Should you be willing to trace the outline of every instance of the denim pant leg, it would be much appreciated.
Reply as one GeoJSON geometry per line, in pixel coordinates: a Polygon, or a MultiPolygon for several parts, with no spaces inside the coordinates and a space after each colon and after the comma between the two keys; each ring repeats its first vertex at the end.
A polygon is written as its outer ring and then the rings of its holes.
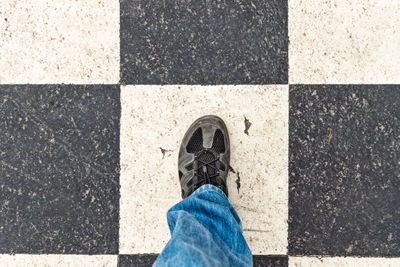
{"type": "Polygon", "coordinates": [[[252,254],[242,234],[242,224],[237,214],[225,195],[221,189],[207,183],[195,191],[192,195],[175,205],[168,211],[167,216],[168,223],[171,234],[171,238],[162,252],[157,259],[153,266],[252,266],[252,254]]]}

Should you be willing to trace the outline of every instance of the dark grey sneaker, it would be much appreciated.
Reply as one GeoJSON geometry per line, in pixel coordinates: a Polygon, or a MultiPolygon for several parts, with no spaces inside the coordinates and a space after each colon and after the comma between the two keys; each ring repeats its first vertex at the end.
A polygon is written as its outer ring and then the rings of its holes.
{"type": "Polygon", "coordinates": [[[182,192],[182,199],[190,196],[196,189],[205,184],[211,184],[220,188],[228,197],[228,191],[226,183],[227,174],[229,169],[230,152],[229,135],[225,124],[221,118],[211,115],[207,115],[196,120],[188,129],[183,139],[180,147],[178,163],[179,172],[179,176],[182,192]]]}

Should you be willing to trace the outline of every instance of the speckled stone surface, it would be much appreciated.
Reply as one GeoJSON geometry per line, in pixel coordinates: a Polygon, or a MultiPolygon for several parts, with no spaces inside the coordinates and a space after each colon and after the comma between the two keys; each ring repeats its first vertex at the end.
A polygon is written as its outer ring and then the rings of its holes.
{"type": "Polygon", "coordinates": [[[308,84],[400,84],[400,1],[396,0],[342,0],[338,1],[320,0],[288,0],[289,10],[289,22],[288,27],[290,43],[289,48],[289,80],[291,84],[299,83],[308,84]]]}
{"type": "Polygon", "coordinates": [[[289,267],[335,267],[339,266],[344,267],[352,267],[356,266],[371,267],[396,267],[400,266],[400,258],[382,258],[366,257],[362,258],[358,257],[289,257],[289,267]]]}
{"type": "Polygon", "coordinates": [[[206,0],[202,1],[194,0],[144,0],[121,0],[121,81],[126,84],[281,84],[287,83],[288,78],[287,71],[288,67],[287,58],[288,45],[287,28],[287,1],[239,0],[220,1],[206,0]]]}
{"type": "Polygon", "coordinates": [[[119,86],[91,85],[84,86],[64,85],[0,85],[0,192],[2,201],[0,205],[0,253],[28,253],[41,254],[45,253],[100,254],[118,253],[119,171],[119,123],[120,115],[119,86]]]}
{"type": "Polygon", "coordinates": [[[119,0],[100,0],[96,1],[78,0],[42,0],[38,1],[20,0],[1,0],[0,5],[0,84],[34,84],[57,83],[93,84],[98,83],[117,83],[119,79],[119,0]]]}
{"type": "Polygon", "coordinates": [[[25,254],[11,255],[0,255],[0,262],[2,267],[117,267],[118,255],[72,255],[50,254],[32,255],[25,254]]]}
{"type": "MultiPolygon", "coordinates": [[[[119,255],[119,267],[134,267],[132,266],[148,267],[152,266],[152,265],[158,256],[158,254],[139,254],[135,255],[119,255]]],[[[258,267],[288,267],[288,259],[286,256],[276,257],[278,256],[255,255],[253,258],[253,266],[258,267]]]]}
{"type": "Polygon", "coordinates": [[[228,186],[230,200],[243,222],[244,235],[253,253],[254,266],[400,266],[400,91],[400,79],[400,0],[99,0],[95,1],[75,0],[0,0],[0,266],[150,266],[170,238],[166,217],[167,210],[181,200],[177,169],[178,148],[188,126],[197,118],[206,114],[216,114],[224,119],[229,130],[232,150],[228,186]]]}
{"type": "Polygon", "coordinates": [[[118,263],[118,267],[137,267],[151,267],[157,258],[159,254],[139,254],[135,255],[119,255],[118,263]]]}
{"type": "Polygon", "coordinates": [[[290,86],[289,181],[289,255],[322,255],[393,256],[400,256],[400,128],[400,85],[297,85],[290,86]]]}
{"type": "Polygon", "coordinates": [[[180,144],[184,134],[193,121],[203,115],[212,114],[220,116],[226,123],[230,135],[231,151],[230,165],[233,171],[229,172],[227,180],[229,199],[241,218],[245,237],[253,254],[287,254],[288,171],[287,158],[288,152],[288,85],[244,86],[180,86],[176,85],[162,86],[142,86],[121,86],[121,174],[120,227],[120,254],[160,253],[170,238],[166,217],[167,210],[182,199],[178,175],[177,161],[180,144]]]}
{"type": "Polygon", "coordinates": [[[288,257],[286,256],[274,256],[258,255],[254,255],[253,258],[253,266],[256,267],[287,267],[288,265],[288,257]]]}

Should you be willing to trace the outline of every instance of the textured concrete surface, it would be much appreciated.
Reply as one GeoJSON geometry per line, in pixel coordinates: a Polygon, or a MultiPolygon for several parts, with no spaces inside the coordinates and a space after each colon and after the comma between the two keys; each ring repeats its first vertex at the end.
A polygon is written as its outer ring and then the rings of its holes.
{"type": "Polygon", "coordinates": [[[6,86],[0,84],[0,186],[1,190],[0,219],[0,253],[74,253],[78,254],[87,253],[107,254],[118,252],[119,181],[119,125],[120,107],[118,86],[32,85],[6,86]]]}
{"type": "Polygon", "coordinates": [[[256,267],[287,267],[288,265],[288,257],[286,256],[270,256],[258,255],[254,255],[253,258],[253,266],[256,267]]]}
{"type": "Polygon", "coordinates": [[[395,267],[400,266],[400,258],[375,258],[371,257],[369,258],[347,257],[289,257],[289,267],[338,267],[336,266],[349,267],[359,266],[368,267],[395,267]]]}
{"type": "MultiPolygon", "coordinates": [[[[140,254],[136,255],[119,255],[119,267],[137,266],[148,267],[152,266],[158,255],[159,254],[140,254]]],[[[258,267],[288,267],[288,256],[282,256],[278,257],[276,256],[254,255],[253,258],[253,266],[258,267]]]]}
{"type": "Polygon", "coordinates": [[[26,254],[12,255],[0,255],[0,261],[2,267],[44,267],[87,267],[113,267],[117,266],[118,255],[51,255],[47,254],[39,255],[30,255],[26,254]]]}
{"type": "Polygon", "coordinates": [[[358,83],[367,84],[382,83],[387,84],[400,82],[400,1],[394,0],[343,0],[339,1],[317,0],[289,0],[289,74],[290,83],[318,84],[341,83],[345,84],[358,83]]]}
{"type": "Polygon", "coordinates": [[[2,0],[0,6],[0,84],[55,83],[118,83],[119,76],[119,0],[112,0],[87,1],[83,0],[72,1],[66,0],[42,0],[38,1],[18,0],[2,0]]]}
{"type": "MultiPolygon", "coordinates": [[[[228,178],[230,197],[243,222],[246,237],[253,252],[256,266],[287,266],[287,254],[291,255],[288,263],[293,266],[399,266],[400,246],[399,121],[400,86],[381,86],[400,83],[400,2],[396,0],[290,0],[286,1],[238,0],[216,1],[212,0],[101,0],[95,1],[73,0],[2,0],[0,4],[0,148],[0,251],[0,266],[117,266],[117,253],[159,253],[169,238],[165,215],[168,208],[181,199],[177,171],[177,150],[184,133],[193,120],[206,113],[217,114],[225,119],[231,134],[233,168],[228,178]],[[111,257],[78,255],[73,254],[111,254],[111,257]],[[122,93],[122,119],[120,128],[120,93],[122,93]],[[119,184],[120,151],[122,167],[121,180],[119,184]],[[129,86],[136,84],[149,84],[154,86],[129,86]],[[357,254],[365,258],[348,258],[357,254]],[[292,86],[288,94],[288,79],[292,86]],[[199,86],[217,84],[222,86],[199,86]]],[[[152,264],[153,256],[124,255],[119,257],[120,266],[152,264]]]]}
{"type": "Polygon", "coordinates": [[[287,83],[288,56],[287,17],[287,2],[276,0],[267,1],[259,0],[251,0],[218,1],[206,0],[202,1],[194,0],[173,1],[145,0],[121,0],[121,81],[126,84],[278,84],[287,83]]]}
{"type": "Polygon", "coordinates": [[[153,265],[158,256],[158,254],[140,254],[138,255],[119,255],[118,264],[119,262],[119,267],[123,267],[140,266],[144,267],[149,266],[149,267],[153,265]]]}
{"type": "Polygon", "coordinates": [[[244,234],[254,254],[286,254],[287,238],[287,209],[288,187],[287,183],[288,115],[288,86],[267,86],[125,86],[121,88],[122,113],[121,118],[121,178],[120,223],[120,252],[125,254],[148,253],[160,253],[170,236],[166,219],[166,213],[169,208],[181,199],[177,165],[178,148],[185,132],[192,122],[199,117],[206,114],[215,114],[224,119],[230,132],[231,150],[231,165],[235,173],[231,172],[228,177],[229,198],[242,220],[244,229],[244,234]],[[251,124],[246,135],[246,118],[251,124]]]}
{"type": "Polygon", "coordinates": [[[400,208],[400,161],[400,86],[394,85],[298,85],[290,87],[289,181],[289,255],[322,255],[393,256],[400,256],[400,208]]]}

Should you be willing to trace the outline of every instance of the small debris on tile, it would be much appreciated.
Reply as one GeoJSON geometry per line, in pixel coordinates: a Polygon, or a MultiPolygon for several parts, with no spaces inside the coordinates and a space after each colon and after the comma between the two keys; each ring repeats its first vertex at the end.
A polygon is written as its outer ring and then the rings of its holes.
{"type": "Polygon", "coordinates": [[[229,165],[229,171],[233,173],[236,173],[234,169],[233,170],[232,166],[229,165]]]}
{"type": "Polygon", "coordinates": [[[164,158],[166,154],[166,153],[173,152],[173,150],[163,149],[165,148],[159,147],[160,150],[163,156],[162,159],[164,159],[164,158]]]}
{"type": "Polygon", "coordinates": [[[330,140],[332,137],[332,130],[330,127],[328,130],[328,139],[330,140]]]}
{"type": "Polygon", "coordinates": [[[240,180],[240,176],[239,172],[236,172],[233,168],[233,167],[229,165],[229,171],[235,174],[236,174],[237,178],[235,181],[237,186],[238,194],[241,186],[240,180]]]}
{"type": "Polygon", "coordinates": [[[248,131],[252,124],[244,115],[244,120],[245,128],[244,133],[247,135],[249,135],[249,132],[248,131]]]}
{"type": "Polygon", "coordinates": [[[241,186],[240,179],[240,175],[238,170],[237,174],[237,178],[235,182],[236,182],[238,192],[238,194],[241,186]]]}

